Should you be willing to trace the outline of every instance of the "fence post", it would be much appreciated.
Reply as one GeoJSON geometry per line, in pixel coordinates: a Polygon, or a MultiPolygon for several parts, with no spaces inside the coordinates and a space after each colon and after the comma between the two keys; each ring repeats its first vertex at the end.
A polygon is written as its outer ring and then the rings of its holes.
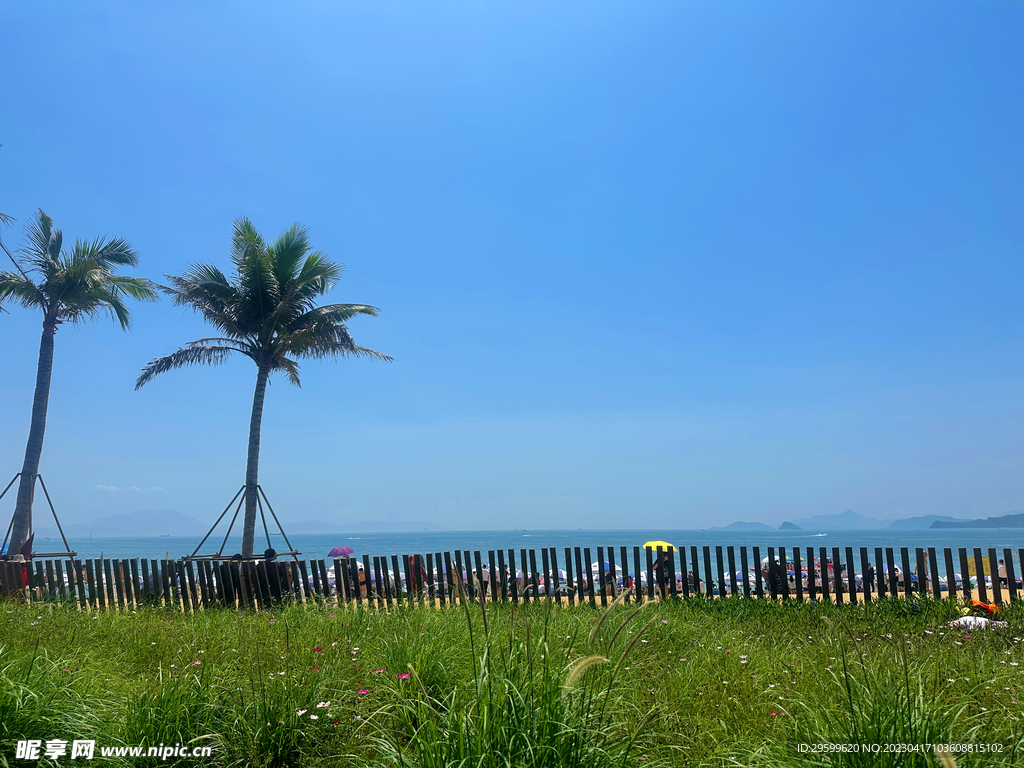
{"type": "Polygon", "coordinates": [[[852,547],[846,547],[847,569],[847,584],[852,604],[857,604],[858,600],[857,596],[856,581],[855,566],[852,547]]]}
{"type": "Polygon", "coordinates": [[[988,551],[991,579],[992,579],[992,586],[993,602],[997,604],[1002,604],[1001,586],[999,577],[997,552],[995,548],[989,548],[988,551]]]}
{"type": "Polygon", "coordinates": [[[654,575],[652,563],[652,549],[649,547],[645,547],[646,565],[647,599],[653,599],[655,587],[654,582],[654,575]]]}
{"type": "MultiPolygon", "coordinates": [[[[826,601],[831,602],[829,577],[828,572],[828,555],[826,547],[822,546],[819,549],[819,558],[821,573],[821,585],[822,599],[826,601]]],[[[833,570],[834,573],[834,565],[833,570]]]]}
{"type": "Polygon", "coordinates": [[[488,563],[489,571],[488,588],[492,602],[499,601],[498,592],[500,588],[499,584],[503,585],[503,579],[504,575],[498,568],[494,550],[488,550],[488,563]]]}
{"type": "Polygon", "coordinates": [[[504,550],[499,549],[496,554],[498,563],[497,566],[500,573],[500,598],[502,602],[507,602],[509,593],[508,586],[508,571],[505,558],[504,550]]]}
{"type": "Polygon", "coordinates": [[[545,599],[551,602],[552,596],[551,591],[550,566],[549,557],[550,553],[548,548],[545,547],[541,549],[542,569],[542,577],[545,593],[545,599]]]}
{"type": "Polygon", "coordinates": [[[749,598],[751,595],[751,591],[749,573],[749,566],[746,546],[742,546],[740,549],[740,566],[742,571],[743,591],[744,597],[749,598]]]}
{"type": "Polygon", "coordinates": [[[871,571],[871,567],[867,547],[860,547],[860,554],[862,573],[862,589],[865,603],[870,603],[872,598],[872,590],[874,586],[874,577],[869,575],[871,571]]]}
{"type": "Polygon", "coordinates": [[[982,551],[979,547],[973,549],[979,597],[982,602],[988,602],[987,585],[985,579],[982,551]]]}
{"type": "MultiPolygon", "coordinates": [[[[677,583],[675,565],[675,550],[669,548],[667,552],[669,571],[669,595],[674,599],[678,597],[677,583]]],[[[680,564],[680,577],[686,578],[682,571],[682,564],[680,564]]]]}
{"type": "Polygon", "coordinates": [[[803,602],[803,589],[802,568],[800,547],[797,546],[792,548],[793,557],[794,579],[794,584],[795,596],[799,601],[803,602]]]}
{"type": "Polygon", "coordinates": [[[583,571],[583,561],[580,547],[574,547],[573,553],[575,558],[576,574],[575,587],[580,605],[584,603],[586,598],[585,575],[583,571]]]}
{"type": "Polygon", "coordinates": [[[790,596],[790,592],[788,578],[788,563],[785,547],[779,547],[779,576],[782,594],[783,597],[788,599],[790,596]]]}
{"type": "Polygon", "coordinates": [[[1017,600],[1018,596],[1012,550],[1008,548],[1004,548],[1003,552],[1007,578],[1007,583],[1009,594],[1009,599],[1012,603],[1017,600]]]}
{"type": "Polygon", "coordinates": [[[435,552],[436,584],[437,593],[439,598],[440,605],[444,607],[446,603],[446,594],[444,570],[443,561],[441,552],[435,552]]]}
{"type": "Polygon", "coordinates": [[[941,599],[941,587],[939,579],[939,573],[937,553],[934,547],[929,547],[927,553],[930,566],[930,573],[932,581],[932,594],[935,599],[941,599]]]}
{"type": "Polygon", "coordinates": [[[952,552],[951,548],[947,547],[943,549],[944,563],[946,572],[947,590],[947,600],[954,602],[957,600],[958,592],[956,582],[952,552]]]}
{"type": "MultiPolygon", "coordinates": [[[[592,608],[596,608],[595,592],[594,588],[592,568],[588,567],[585,574],[589,602],[592,608]]],[[[589,547],[583,547],[584,558],[589,567],[591,560],[590,550],[589,547]]]]}
{"type": "MultiPolygon", "coordinates": [[[[446,586],[449,602],[454,605],[456,601],[456,594],[454,582],[454,577],[452,560],[450,552],[446,550],[443,554],[445,567],[446,586]]],[[[510,550],[510,557],[513,550],[510,550]]],[[[514,570],[514,562],[513,567],[514,570]]]]}
{"type": "Polygon", "coordinates": [[[808,580],[808,594],[811,601],[817,600],[817,589],[815,567],[815,561],[813,547],[809,546],[806,549],[808,580]]]}
{"type": "Polygon", "coordinates": [[[903,572],[903,580],[904,594],[905,598],[912,598],[913,594],[913,585],[911,577],[911,572],[908,547],[900,547],[901,564],[903,572]]]}
{"type": "Polygon", "coordinates": [[[642,571],[640,551],[640,546],[633,546],[634,572],[634,586],[635,600],[638,605],[642,602],[643,598],[642,589],[642,571]]]}
{"type": "Polygon", "coordinates": [[[755,572],[755,593],[758,598],[764,598],[763,577],[761,565],[760,547],[754,546],[752,550],[754,562],[753,564],[755,572]]]}
{"type": "Polygon", "coordinates": [[[655,552],[654,563],[655,563],[653,572],[655,587],[655,593],[659,600],[663,598],[666,592],[667,586],[665,582],[665,575],[663,565],[663,551],[662,547],[658,546],[655,552]]]}
{"type": "Polygon", "coordinates": [[[626,546],[620,546],[620,558],[622,573],[623,591],[629,593],[625,599],[628,602],[631,598],[632,592],[629,583],[629,565],[628,552],[626,546]]]}
{"type": "Polygon", "coordinates": [[[575,605],[575,600],[577,588],[576,578],[574,577],[573,568],[572,552],[570,547],[565,547],[565,554],[568,594],[568,601],[570,605],[575,605]]]}
{"type": "Polygon", "coordinates": [[[961,584],[963,597],[969,601],[972,596],[970,581],[970,570],[968,556],[966,548],[958,548],[958,557],[961,569],[961,584]]]}
{"type": "Polygon", "coordinates": [[[721,546],[715,546],[715,555],[716,559],[715,563],[717,567],[716,573],[719,584],[719,598],[725,598],[725,593],[726,583],[723,556],[723,550],[721,546]]]}
{"type": "Polygon", "coordinates": [[[879,598],[886,596],[886,572],[884,566],[884,562],[883,549],[877,546],[874,551],[875,555],[875,582],[876,593],[879,598]]]}
{"type": "Polygon", "coordinates": [[[917,547],[915,550],[915,574],[917,578],[917,594],[922,595],[927,594],[927,583],[928,579],[927,568],[925,561],[923,548],[917,547]]]}

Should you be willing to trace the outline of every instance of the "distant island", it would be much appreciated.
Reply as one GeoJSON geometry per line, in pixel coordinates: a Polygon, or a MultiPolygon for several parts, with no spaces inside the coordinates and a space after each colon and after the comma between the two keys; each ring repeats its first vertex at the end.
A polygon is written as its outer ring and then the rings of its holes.
{"type": "Polygon", "coordinates": [[[718,527],[712,527],[706,530],[713,531],[721,531],[764,532],[778,530],[775,528],[766,524],[758,522],[751,522],[737,521],[726,526],[718,527]]]}
{"type": "Polygon", "coordinates": [[[847,510],[839,514],[819,515],[787,521],[776,527],[762,522],[750,521],[737,521],[724,526],[717,526],[704,529],[710,531],[752,532],[789,531],[807,530],[816,533],[830,531],[884,530],[899,531],[925,530],[931,528],[1024,527],[1024,515],[1012,511],[1006,515],[979,521],[945,515],[925,515],[896,519],[876,519],[847,510]]]}
{"type": "Polygon", "coordinates": [[[1024,528],[1024,513],[1010,513],[1006,515],[981,519],[954,522],[938,520],[932,523],[929,527],[933,529],[957,529],[980,528],[1024,528]]]}

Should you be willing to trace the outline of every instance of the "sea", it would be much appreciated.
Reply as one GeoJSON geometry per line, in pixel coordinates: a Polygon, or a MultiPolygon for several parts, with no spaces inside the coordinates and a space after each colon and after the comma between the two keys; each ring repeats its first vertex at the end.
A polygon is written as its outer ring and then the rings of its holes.
{"type": "MultiPolygon", "coordinates": [[[[815,532],[805,531],[750,532],[664,529],[598,530],[591,529],[551,530],[484,530],[339,534],[297,534],[288,537],[288,542],[306,559],[326,558],[331,549],[340,545],[350,546],[356,555],[383,556],[460,550],[481,551],[504,549],[528,549],[555,547],[560,561],[566,547],[589,547],[594,561],[597,547],[642,546],[646,541],[663,540],[682,548],[710,546],[761,547],[761,557],[767,556],[767,547],[800,547],[805,558],[807,546],[817,548],[853,547],[859,564],[858,548],[867,546],[872,560],[875,547],[891,547],[897,550],[901,547],[908,547],[913,561],[915,547],[953,548],[956,563],[955,548],[981,548],[986,555],[988,548],[997,548],[1000,559],[1004,548],[1011,548],[1015,556],[1024,545],[1024,529],[933,529],[902,531],[868,530],[815,532]]],[[[68,542],[79,558],[117,558],[176,559],[186,555],[222,553],[227,557],[241,549],[240,538],[232,537],[221,551],[223,536],[217,537],[216,532],[200,547],[201,537],[69,538],[68,542]]],[[[57,551],[63,549],[61,539],[36,540],[36,552],[57,551]]],[[[280,534],[271,534],[270,545],[280,553],[289,547],[280,534]]],[[[254,548],[260,552],[267,547],[266,537],[260,532],[254,548]]],[[[940,573],[945,576],[942,554],[938,557],[940,573]]],[[[1017,573],[1021,573],[1016,556],[1013,564],[1017,573]]]]}

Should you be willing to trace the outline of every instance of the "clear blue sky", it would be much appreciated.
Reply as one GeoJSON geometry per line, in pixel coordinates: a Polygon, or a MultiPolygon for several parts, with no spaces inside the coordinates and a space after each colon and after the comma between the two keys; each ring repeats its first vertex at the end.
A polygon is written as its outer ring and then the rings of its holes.
{"type": "MultiPolygon", "coordinates": [[[[1024,11],[1019,3],[324,2],[316,3],[8,3],[0,13],[0,210],[19,218],[2,236],[13,247],[38,206],[70,237],[122,234],[141,252],[140,275],[158,279],[200,260],[226,266],[232,220],[245,214],[270,238],[298,220],[311,229],[312,244],[348,266],[333,300],[376,304],[383,313],[350,324],[357,342],[395,356],[394,364],[308,362],[302,391],[274,380],[265,409],[261,480],[284,519],[429,520],[451,527],[702,527],[743,519],[770,522],[850,509],[879,518],[934,513],[986,516],[1024,508],[1024,247],[1024,11]]],[[[132,385],[143,363],[209,331],[199,318],[163,303],[137,306],[131,334],[106,321],[59,331],[42,472],[68,522],[141,509],[174,509],[211,521],[242,482],[255,367],[247,360],[167,374],[136,393],[132,385]]],[[[0,319],[0,467],[10,476],[20,468],[28,426],[41,318],[15,307],[0,319]]]]}

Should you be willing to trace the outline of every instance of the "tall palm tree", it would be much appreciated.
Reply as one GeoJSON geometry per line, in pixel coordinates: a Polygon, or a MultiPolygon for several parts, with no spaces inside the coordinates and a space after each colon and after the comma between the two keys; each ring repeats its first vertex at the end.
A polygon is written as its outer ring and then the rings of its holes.
{"type": "Polygon", "coordinates": [[[130,314],[124,299],[156,300],[157,294],[152,283],[145,279],[114,275],[115,267],[138,265],[138,256],[129,243],[121,238],[98,238],[90,242],[77,240],[70,251],[64,250],[61,230],[53,228],[53,220],[41,210],[27,228],[27,245],[20,250],[20,258],[16,260],[17,272],[0,271],[0,303],[6,300],[43,311],[43,323],[29,435],[19,486],[9,551],[19,550],[29,536],[35,485],[43,444],[53,361],[54,339],[58,326],[64,323],[79,323],[107,311],[126,331],[130,326],[130,314]]]}
{"type": "Polygon", "coordinates": [[[298,358],[361,356],[391,361],[391,357],[355,344],[344,323],[359,314],[376,316],[377,308],[358,304],[333,304],[316,307],[316,300],[331,291],[341,276],[342,267],[319,252],[311,252],[306,228],[294,225],[269,246],[247,218],[236,219],[230,251],[235,273],[231,281],[215,265],[195,264],[180,276],[167,276],[172,285],[160,288],[173,297],[175,303],[200,312],[223,336],[192,341],[171,354],[148,362],[137,379],[136,390],[165,371],[198,364],[218,365],[235,353],[249,357],[258,367],[250,421],[245,484],[245,512],[242,548],[243,557],[251,557],[256,523],[258,467],[263,406],[268,379],[273,372],[281,370],[292,384],[300,387],[298,358]]]}

